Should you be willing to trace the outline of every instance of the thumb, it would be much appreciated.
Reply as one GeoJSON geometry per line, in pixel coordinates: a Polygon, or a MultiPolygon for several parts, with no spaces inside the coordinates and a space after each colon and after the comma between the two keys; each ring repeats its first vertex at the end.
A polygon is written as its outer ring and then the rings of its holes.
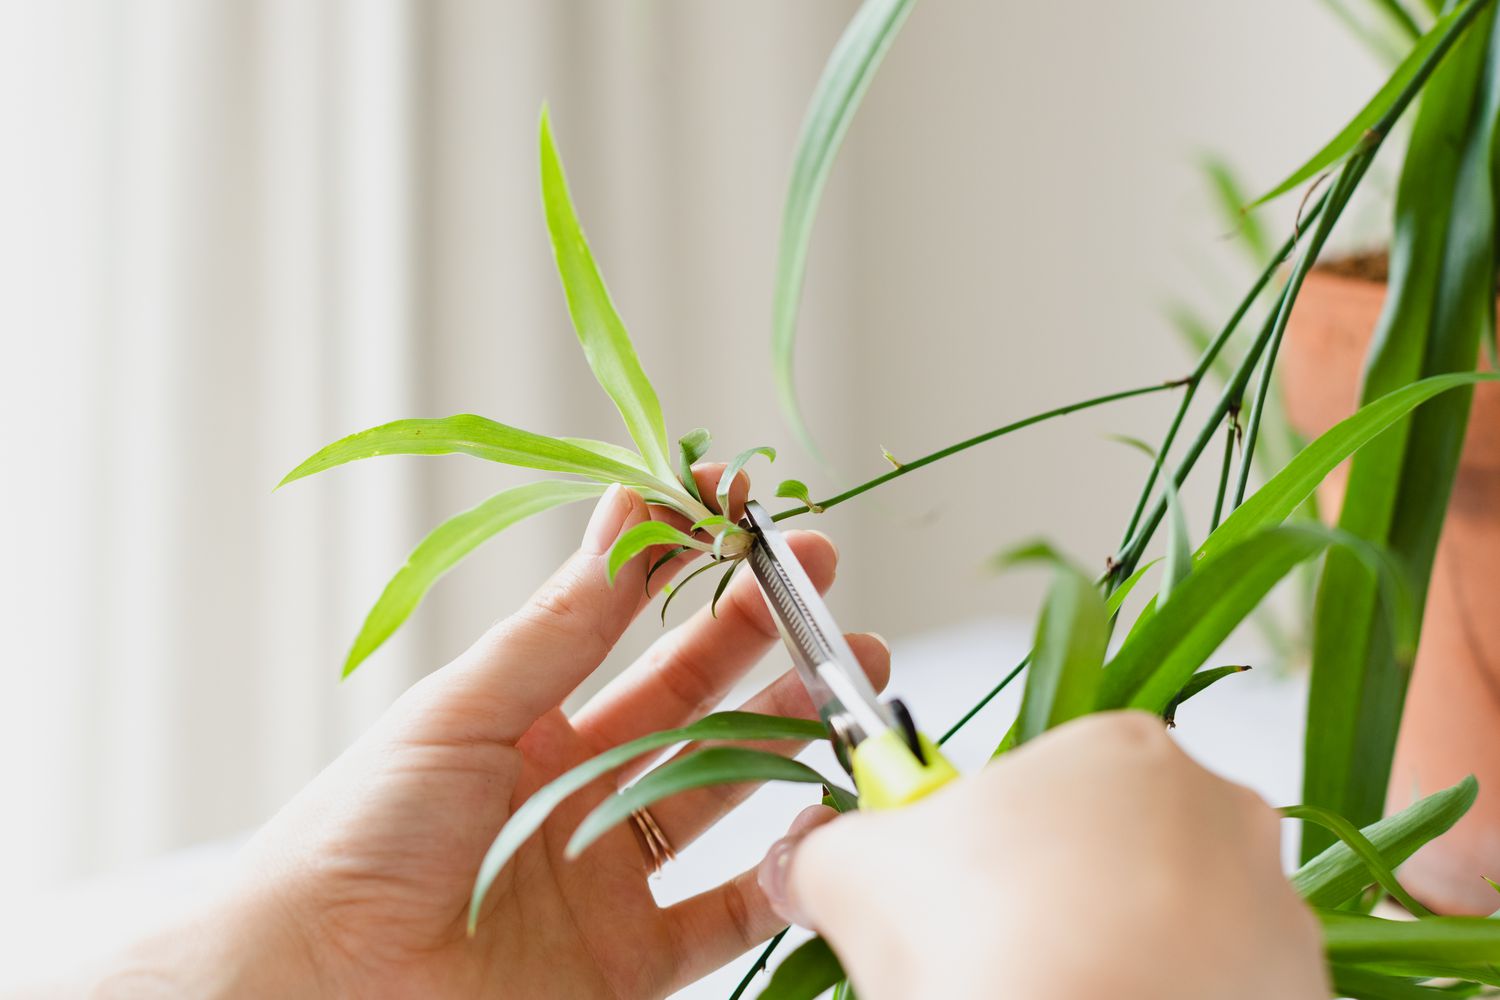
{"type": "MultiPolygon", "coordinates": [[[[804,863],[804,842],[812,832],[826,825],[839,816],[835,810],[823,805],[816,805],[805,810],[795,818],[786,835],[771,846],[757,871],[757,881],[772,909],[787,923],[814,929],[818,893],[812,863],[804,863]]],[[[820,841],[837,836],[837,831],[828,830],[819,835],[820,841]]],[[[819,850],[814,856],[824,856],[831,853],[819,850]]]]}
{"type": "Polygon", "coordinates": [[[441,673],[449,676],[442,685],[445,702],[465,706],[461,716],[483,726],[483,732],[445,736],[512,742],[520,738],[540,716],[559,706],[571,691],[597,668],[631,622],[644,599],[640,559],[625,568],[611,585],[606,574],[607,552],[622,532],[649,517],[645,504],[634,491],[615,484],[606,491],[594,511],[578,551],[516,612],[493,627],[441,673]]]}

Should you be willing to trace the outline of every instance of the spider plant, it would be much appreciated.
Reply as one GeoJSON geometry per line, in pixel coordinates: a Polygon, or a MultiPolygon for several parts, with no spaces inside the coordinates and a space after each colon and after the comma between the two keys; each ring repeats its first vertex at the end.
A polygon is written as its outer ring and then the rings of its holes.
{"type": "MultiPolygon", "coordinates": [[[[1031,652],[942,735],[947,741],[1004,687],[1026,674],[1015,724],[997,738],[997,756],[1083,713],[1130,707],[1174,718],[1188,698],[1244,669],[1209,662],[1222,642],[1289,572],[1322,558],[1308,743],[1308,800],[1283,812],[1304,823],[1306,860],[1290,880],[1322,920],[1330,975],[1341,995],[1372,998],[1453,995],[1426,980],[1500,985],[1500,921],[1433,917],[1402,887],[1393,870],[1422,845],[1449,829],[1475,800],[1472,778],[1382,820],[1379,805],[1407,669],[1419,634],[1422,599],[1472,387],[1495,376],[1473,372],[1479,342],[1492,328],[1494,123],[1500,116],[1500,47],[1491,0],[1460,0],[1441,12],[1412,12],[1399,0],[1370,1],[1413,39],[1387,81],[1336,137],[1260,200],[1331,177],[1322,195],[1307,199],[1296,229],[1275,247],[1227,320],[1205,338],[1190,374],[1065,405],[977,434],[819,500],[795,479],[782,482],[775,495],[797,501],[774,515],[778,520],[826,512],[885,483],[1047,419],[1158,392],[1179,396],[1120,541],[1101,576],[1093,577],[1045,542],[1014,550],[1010,559],[1041,560],[1053,569],[1031,652]],[[1269,411],[1276,356],[1301,285],[1392,128],[1422,93],[1398,196],[1391,301],[1358,411],[1275,464],[1258,490],[1248,487],[1269,411]],[[1244,413],[1244,445],[1218,464],[1218,496],[1210,532],[1195,546],[1177,493],[1209,446],[1244,413]],[[1326,476],[1352,457],[1355,477],[1338,528],[1294,519],[1326,476]],[[1205,420],[1186,434],[1188,414],[1218,365],[1222,378],[1205,420]],[[1156,573],[1156,593],[1126,627],[1123,599],[1156,573]],[[1390,921],[1368,915],[1380,892],[1406,906],[1416,920],[1390,921]],[[1166,535],[1162,559],[1145,559],[1159,531],[1166,535]]],[[[522,518],[623,483],[668,515],[624,534],[610,554],[611,571],[650,550],[657,564],[692,550],[732,573],[747,541],[726,515],[728,487],[741,467],[770,448],[743,450],[728,464],[712,498],[700,495],[690,467],[708,451],[708,432],[695,429],[671,447],[660,407],[583,237],[544,111],[540,134],[543,205],[573,323],[594,373],[620,411],[636,449],[593,440],[544,436],[475,416],[398,421],[335,442],[292,471],[287,481],[376,454],[464,454],[565,476],[505,491],[440,526],[419,545],[372,610],[344,666],[352,670],[406,618],[439,575],[477,545],[522,518]]],[[[683,728],[652,734],[604,752],[541,789],[500,829],[475,881],[472,913],[518,846],[574,791],[636,759],[675,743],[709,740],[715,745],[672,758],[602,803],[576,829],[567,849],[574,856],[633,811],[690,787],[774,780],[808,784],[839,810],[856,806],[855,793],[800,762],[733,744],[740,741],[821,738],[816,723],[745,713],[718,713],[683,728]]],[[[864,0],[837,46],[813,97],[799,143],[783,224],[772,325],[778,389],[795,431],[810,440],[790,379],[796,308],[819,192],[860,98],[912,6],[911,0],[864,0]]],[[[758,995],[775,1000],[850,993],[833,950],[816,938],[786,958],[758,995]]],[[[780,935],[754,961],[733,997],[741,997],[766,967],[780,935]]]]}

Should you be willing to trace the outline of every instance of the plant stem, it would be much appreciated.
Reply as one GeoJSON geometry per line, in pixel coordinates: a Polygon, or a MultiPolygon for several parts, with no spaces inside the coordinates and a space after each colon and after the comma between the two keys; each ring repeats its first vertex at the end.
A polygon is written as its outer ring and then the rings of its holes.
{"type": "MultiPolygon", "coordinates": [[[[1188,383],[1188,379],[1176,379],[1165,382],[1112,393],[1060,407],[1025,418],[965,440],[904,464],[882,475],[851,488],[828,499],[815,502],[819,508],[826,509],[837,505],[897,478],[972,447],[1050,419],[1124,399],[1156,393],[1175,388],[1188,383]]],[[[806,504],[776,513],[772,519],[778,521],[809,512],[810,508],[806,504]]]]}
{"type": "Polygon", "coordinates": [[[977,703],[973,706],[942,735],[937,741],[938,745],[944,744],[972,719],[1014,680],[1029,663],[1032,654],[1028,653],[1014,668],[977,703]]]}
{"type": "MultiPolygon", "coordinates": [[[[1141,490],[1121,543],[1122,549],[1136,531],[1149,499],[1180,428],[1204,376],[1209,372],[1215,360],[1234,333],[1248,311],[1269,283],[1280,266],[1295,248],[1297,236],[1295,232],[1286,239],[1264,268],[1220,331],[1203,350],[1193,371],[1188,377],[1188,388],[1181,401],[1161,446],[1157,449],[1155,462],[1141,490]]],[[[1319,216],[1327,202],[1326,194],[1313,205],[1306,215],[1308,222],[1319,216]]]]}
{"type": "Polygon", "coordinates": [[[1230,472],[1233,462],[1234,445],[1237,434],[1237,416],[1232,411],[1226,424],[1226,438],[1224,454],[1210,528],[1210,534],[1217,529],[1220,522],[1230,472]]]}
{"type": "Polygon", "coordinates": [[[1272,337],[1266,352],[1250,414],[1232,507],[1238,507],[1243,501],[1249,478],[1253,456],[1276,361],[1293,305],[1307,274],[1313,265],[1345,206],[1373,160],[1380,143],[1378,139],[1347,161],[1328,197],[1329,211],[1321,218],[1317,227],[1294,267],[1275,314],[1272,337]]]}
{"type": "Polygon", "coordinates": [[[730,996],[727,1000],[739,1000],[743,995],[758,973],[765,969],[771,955],[787,934],[790,928],[782,928],[767,944],[730,996]]]}

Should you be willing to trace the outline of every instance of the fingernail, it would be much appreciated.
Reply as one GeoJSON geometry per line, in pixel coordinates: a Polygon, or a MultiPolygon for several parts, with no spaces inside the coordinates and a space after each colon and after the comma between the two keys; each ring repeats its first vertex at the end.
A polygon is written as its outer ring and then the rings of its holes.
{"type": "Polygon", "coordinates": [[[822,538],[832,549],[835,555],[836,561],[839,556],[839,550],[837,545],[830,536],[820,530],[814,529],[802,529],[809,531],[809,533],[822,538]]]}
{"type": "Polygon", "coordinates": [[[889,657],[891,653],[891,647],[889,642],[881,634],[874,632],[866,632],[865,635],[878,643],[883,647],[889,657]]]}
{"type": "Polygon", "coordinates": [[[783,920],[806,927],[810,925],[807,916],[798,909],[790,889],[790,869],[797,848],[808,833],[837,817],[837,812],[825,806],[816,805],[803,810],[793,821],[786,835],[771,846],[757,871],[757,881],[774,911],[783,920]]]}
{"type": "Polygon", "coordinates": [[[625,501],[625,488],[620,484],[611,484],[602,496],[591,516],[583,538],[582,549],[585,553],[596,555],[602,554],[611,546],[618,536],[629,509],[625,501]]]}

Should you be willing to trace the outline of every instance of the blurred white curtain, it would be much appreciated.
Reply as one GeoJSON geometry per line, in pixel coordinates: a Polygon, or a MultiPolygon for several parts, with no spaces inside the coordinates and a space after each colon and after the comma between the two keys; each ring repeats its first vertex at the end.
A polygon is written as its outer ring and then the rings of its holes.
{"type": "MultiPolygon", "coordinates": [[[[0,882],[13,892],[247,828],[267,816],[407,685],[526,594],[571,545],[581,515],[542,518],[455,574],[401,635],[346,684],[336,682],[342,654],[370,600],[425,529],[517,477],[469,460],[370,462],[271,493],[280,476],[313,449],[345,432],[398,417],[474,410],[550,432],[617,436],[615,416],[594,387],[566,324],[535,192],[535,116],[550,98],[584,217],[670,411],[689,426],[738,412],[741,425],[714,425],[732,443],[782,431],[747,414],[770,413],[763,347],[778,198],[802,105],[848,6],[813,14],[785,1],[751,15],[687,3],[235,2],[82,0],[0,7],[0,89],[8,151],[0,160],[0,257],[7,291],[0,299],[0,411],[9,439],[0,513],[8,556],[0,582],[0,785],[9,808],[0,830],[0,882]]],[[[839,308],[833,292],[810,303],[813,317],[839,308]]]]}

